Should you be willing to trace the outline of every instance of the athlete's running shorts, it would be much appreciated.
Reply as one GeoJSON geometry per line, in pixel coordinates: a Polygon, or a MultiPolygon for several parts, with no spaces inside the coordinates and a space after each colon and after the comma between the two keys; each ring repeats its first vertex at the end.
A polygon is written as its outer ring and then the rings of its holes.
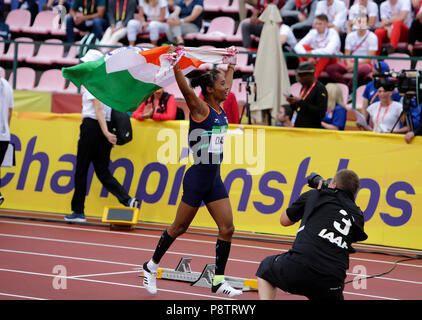
{"type": "Polygon", "coordinates": [[[183,190],[182,201],[193,207],[200,207],[203,200],[204,204],[229,197],[220,175],[220,165],[192,165],[185,173],[183,181],[183,190]]]}

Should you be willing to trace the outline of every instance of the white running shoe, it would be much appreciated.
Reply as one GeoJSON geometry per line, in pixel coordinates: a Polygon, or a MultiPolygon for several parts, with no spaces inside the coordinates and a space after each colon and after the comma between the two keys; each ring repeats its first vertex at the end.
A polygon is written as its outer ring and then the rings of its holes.
{"type": "Polygon", "coordinates": [[[144,272],[143,283],[144,287],[146,288],[148,292],[152,294],[156,294],[157,293],[156,280],[157,273],[156,272],[152,272],[148,269],[147,264],[147,262],[145,262],[143,266],[143,274],[144,272]]]}
{"type": "Polygon", "coordinates": [[[229,295],[227,296],[232,297],[239,295],[240,295],[244,292],[242,290],[238,290],[233,288],[225,279],[223,282],[216,286],[213,285],[212,287],[212,291],[213,293],[229,295]]]}

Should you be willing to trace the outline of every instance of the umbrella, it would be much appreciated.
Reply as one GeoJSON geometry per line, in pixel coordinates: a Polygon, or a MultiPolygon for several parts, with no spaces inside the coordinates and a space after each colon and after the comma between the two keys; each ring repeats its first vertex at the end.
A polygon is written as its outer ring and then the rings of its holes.
{"type": "Polygon", "coordinates": [[[284,56],[282,52],[279,33],[279,27],[282,20],[277,6],[273,4],[268,5],[258,19],[264,22],[264,26],[262,30],[258,47],[257,56],[255,64],[254,75],[257,93],[256,102],[251,103],[250,109],[252,118],[257,122],[261,122],[265,121],[261,115],[267,113],[263,110],[269,110],[272,117],[276,119],[278,109],[281,104],[287,103],[282,93],[290,94],[290,82],[284,56]]]}

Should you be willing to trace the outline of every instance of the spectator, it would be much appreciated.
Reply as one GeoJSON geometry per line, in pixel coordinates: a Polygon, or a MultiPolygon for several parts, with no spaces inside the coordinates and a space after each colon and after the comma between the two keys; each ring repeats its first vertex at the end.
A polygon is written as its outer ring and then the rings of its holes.
{"type": "MultiPolygon", "coordinates": [[[[357,30],[346,35],[345,52],[345,56],[375,56],[378,48],[378,40],[375,34],[371,31],[367,30],[367,15],[359,15],[356,19],[357,30]]],[[[343,62],[332,64],[326,67],[326,71],[333,82],[347,84],[351,90],[353,82],[353,78],[349,80],[343,77],[346,72],[353,72],[354,68],[354,59],[344,59],[343,62]]],[[[372,69],[372,63],[371,59],[358,59],[358,68],[357,72],[358,82],[359,84],[371,77],[372,69]]]]}
{"type": "MultiPolygon", "coordinates": [[[[371,128],[373,132],[382,133],[389,133],[393,130],[394,133],[399,132],[399,126],[394,126],[399,118],[403,109],[402,104],[391,99],[393,88],[392,83],[384,82],[378,90],[379,101],[371,104],[367,109],[367,111],[370,117],[369,127],[371,128]]],[[[356,125],[362,130],[368,130],[358,124],[356,125]]],[[[400,120],[403,121],[404,117],[400,120]]]]}
{"type": "Polygon", "coordinates": [[[39,9],[38,0],[22,0],[24,1],[19,1],[19,9],[27,10],[30,12],[31,16],[31,25],[32,25],[39,11],[39,9]]]}
{"type": "Polygon", "coordinates": [[[281,10],[282,20],[283,18],[284,23],[290,26],[296,37],[299,39],[304,37],[312,27],[313,22],[315,17],[315,13],[317,4],[317,0],[288,0],[284,6],[281,10]]]}
{"type": "Polygon", "coordinates": [[[44,11],[45,10],[53,10],[53,6],[54,7],[58,5],[64,6],[66,8],[66,12],[69,12],[72,2],[73,1],[61,0],[48,0],[46,4],[45,2],[42,7],[44,11]]]}
{"type": "Polygon", "coordinates": [[[239,16],[239,21],[246,19],[247,15],[247,11],[246,4],[249,4],[255,7],[257,4],[258,0],[238,0],[239,16]]]}
{"type": "MultiPolygon", "coordinates": [[[[362,113],[367,119],[369,124],[369,119],[367,111],[368,106],[375,102],[379,101],[378,91],[375,87],[375,81],[373,80],[367,83],[363,95],[363,104],[361,108],[362,113]]],[[[373,74],[380,74],[388,73],[390,69],[387,63],[383,61],[378,61],[380,62],[375,63],[373,69],[373,74]]],[[[392,99],[395,101],[400,101],[401,97],[397,90],[393,90],[392,99]]]]}
{"type": "Polygon", "coordinates": [[[190,33],[197,33],[201,31],[202,25],[202,16],[204,4],[203,5],[203,0],[182,0],[178,3],[177,3],[174,11],[169,17],[167,21],[168,26],[166,32],[167,38],[170,42],[175,43],[180,46],[180,45],[184,46],[184,41],[183,36],[190,33]]]}
{"type": "Polygon", "coordinates": [[[380,13],[381,21],[378,29],[374,30],[378,38],[378,55],[380,55],[383,43],[389,39],[390,41],[386,48],[386,53],[389,54],[395,52],[400,41],[404,41],[407,42],[409,36],[409,32],[412,22],[412,9],[410,0],[385,0],[380,6],[380,13]]]}
{"type": "MultiPolygon", "coordinates": [[[[124,0],[124,2],[120,2],[119,0],[108,0],[107,12],[108,20],[110,26],[106,30],[101,40],[100,45],[104,45],[111,46],[116,45],[119,40],[126,36],[127,32],[127,27],[128,23],[133,17],[136,10],[137,3],[136,0],[124,0]]],[[[100,49],[104,54],[108,51],[112,50],[112,48],[104,47],[100,49]]]]}
{"type": "Polygon", "coordinates": [[[346,109],[341,88],[335,83],[327,83],[326,88],[328,94],[327,107],[327,111],[324,118],[321,123],[322,127],[326,129],[337,130],[344,130],[346,124],[347,116],[347,109],[346,109]]]}
{"type": "MultiPolygon", "coordinates": [[[[2,164],[5,155],[11,138],[10,131],[10,124],[12,115],[12,111],[14,106],[13,90],[6,79],[4,79],[0,74],[0,128],[3,128],[0,131],[0,165],[2,164]]],[[[0,205],[4,200],[4,198],[0,191],[0,205]]]]}
{"type": "Polygon", "coordinates": [[[345,3],[341,0],[322,0],[317,2],[316,10],[315,13],[315,17],[321,14],[325,14],[328,18],[328,28],[334,28],[340,35],[346,32],[347,10],[345,3]]]}
{"type": "Polygon", "coordinates": [[[261,34],[264,25],[263,21],[259,20],[259,17],[267,7],[265,6],[269,3],[275,4],[280,11],[284,4],[284,0],[274,0],[268,1],[262,0],[258,0],[251,16],[250,21],[247,21],[242,24],[242,39],[243,47],[248,49],[252,48],[252,39],[251,35],[259,37],[261,34]]]}
{"type": "Polygon", "coordinates": [[[139,108],[134,112],[132,113],[132,117],[138,120],[142,121],[146,119],[150,118],[156,121],[171,120],[175,120],[177,108],[175,96],[166,92],[162,89],[158,89],[160,90],[155,91],[153,95],[145,102],[141,104],[139,108]]]}
{"type": "Polygon", "coordinates": [[[327,106],[327,91],[324,85],[316,79],[314,66],[308,62],[302,62],[297,69],[297,76],[302,86],[299,97],[285,95],[287,101],[291,106],[293,110],[297,111],[297,116],[295,122],[295,127],[316,128],[322,128],[321,122],[326,112],[327,106]]]}
{"type": "Polygon", "coordinates": [[[408,45],[408,49],[411,55],[415,54],[414,53],[414,46],[417,40],[418,41],[422,41],[422,6],[421,6],[415,11],[417,12],[415,18],[412,23],[409,32],[408,45]]]}
{"type": "Polygon", "coordinates": [[[167,28],[166,20],[169,16],[168,6],[166,0],[139,0],[139,20],[133,19],[129,21],[127,29],[128,29],[128,37],[129,45],[134,46],[138,33],[144,33],[149,32],[150,42],[155,46],[157,46],[160,35],[166,32],[167,28]]]}
{"type": "MultiPolygon", "coordinates": [[[[313,54],[332,55],[336,55],[340,53],[340,41],[339,34],[332,28],[328,28],[328,17],[324,14],[315,17],[314,29],[310,30],[306,36],[300,40],[298,44],[295,47],[295,52],[299,54],[313,54]]],[[[307,61],[315,65],[316,70],[315,76],[317,80],[326,67],[327,65],[338,62],[336,58],[327,58],[324,57],[320,58],[300,58],[299,62],[307,61]]]]}
{"type": "Polygon", "coordinates": [[[104,17],[106,4],[106,0],[96,0],[98,1],[90,0],[74,0],[68,16],[66,18],[66,32],[67,42],[71,43],[75,42],[75,38],[74,27],[82,31],[86,31],[93,32],[98,41],[102,39],[103,32],[107,26],[107,22],[104,17]]]}
{"type": "Polygon", "coordinates": [[[353,32],[353,28],[356,18],[361,14],[366,14],[368,17],[368,26],[369,30],[374,31],[379,22],[379,18],[378,11],[379,13],[378,5],[371,0],[359,0],[351,6],[349,10],[348,22],[347,25],[347,33],[353,32]]]}
{"type": "MultiPolygon", "coordinates": [[[[294,52],[294,49],[297,43],[297,40],[292,30],[285,24],[281,24],[280,29],[280,40],[282,47],[283,52],[294,52]]],[[[298,58],[293,56],[287,56],[286,58],[285,56],[287,68],[290,69],[296,69],[298,65],[298,58]]]]}
{"type": "Polygon", "coordinates": [[[292,119],[293,115],[293,111],[290,105],[291,104],[282,104],[279,109],[277,114],[277,118],[278,122],[276,125],[276,126],[283,127],[293,127],[292,119]]]}
{"type": "Polygon", "coordinates": [[[5,9],[4,0],[0,0],[0,40],[9,40],[11,39],[11,35],[9,31],[9,27],[8,24],[5,23],[5,16],[4,18],[5,9]]]}

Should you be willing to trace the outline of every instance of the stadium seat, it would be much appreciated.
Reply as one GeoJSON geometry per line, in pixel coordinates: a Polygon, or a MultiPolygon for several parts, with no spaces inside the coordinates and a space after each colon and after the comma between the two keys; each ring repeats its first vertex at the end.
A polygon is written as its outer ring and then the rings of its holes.
{"type": "Polygon", "coordinates": [[[251,20],[248,18],[240,22],[240,23],[238,26],[236,33],[233,35],[227,35],[226,37],[226,41],[233,43],[238,43],[242,42],[242,32],[241,34],[242,24],[245,22],[247,22],[251,20]]]}
{"type": "MultiPolygon", "coordinates": [[[[16,80],[16,90],[33,90],[35,85],[36,75],[36,73],[34,69],[27,67],[19,67],[21,68],[17,68],[16,73],[17,73],[16,80]]],[[[13,85],[13,79],[14,75],[15,74],[11,73],[9,79],[9,83],[12,87],[13,85]]]]}
{"type": "MultiPolygon", "coordinates": [[[[55,59],[53,59],[53,63],[61,64],[64,65],[69,66],[79,64],[79,58],[76,57],[77,53],[77,50],[78,46],[76,45],[72,45],[70,48],[68,53],[66,57],[59,57],[55,59]]],[[[81,42],[77,41],[75,44],[79,44],[81,42]]]]}
{"type": "Polygon", "coordinates": [[[300,93],[300,91],[302,87],[302,85],[298,82],[296,82],[291,85],[291,94],[294,96],[298,97],[300,93]]]}
{"type": "Polygon", "coordinates": [[[69,84],[67,88],[66,89],[65,88],[63,92],[67,93],[76,94],[78,93],[78,88],[71,82],[69,82],[69,84]]]}
{"type": "Polygon", "coordinates": [[[4,68],[2,67],[0,67],[0,78],[5,78],[6,76],[6,72],[4,68]]]}
{"type": "Polygon", "coordinates": [[[9,12],[9,14],[7,15],[5,23],[9,25],[9,31],[13,33],[15,33],[22,32],[22,28],[29,27],[31,22],[31,15],[29,10],[20,9],[16,9],[9,12]]]}
{"type": "Polygon", "coordinates": [[[195,37],[196,40],[202,41],[206,41],[221,42],[225,40],[227,35],[234,35],[235,21],[231,17],[224,17],[219,17],[215,18],[211,21],[210,25],[206,33],[202,34],[197,34],[195,37]]]}
{"type": "Polygon", "coordinates": [[[0,42],[0,56],[3,55],[5,47],[5,42],[0,42]]]}
{"type": "MultiPolygon", "coordinates": [[[[223,6],[221,11],[228,14],[232,14],[239,13],[239,7],[238,0],[233,0],[231,5],[229,5],[223,6]]],[[[251,4],[246,3],[246,7],[247,11],[253,11],[254,7],[255,6],[249,5],[251,4]]]]}
{"type": "Polygon", "coordinates": [[[342,92],[343,96],[343,100],[346,106],[349,96],[349,89],[347,85],[342,83],[336,83],[340,88],[342,92]]]}
{"type": "Polygon", "coordinates": [[[53,26],[53,21],[56,17],[58,15],[54,12],[50,10],[45,10],[47,11],[43,11],[39,12],[35,18],[34,22],[32,26],[23,27],[22,32],[33,34],[37,34],[46,35],[52,30],[53,26]]]}
{"type": "MultiPolygon", "coordinates": [[[[32,57],[34,53],[35,46],[32,39],[30,38],[24,37],[20,37],[13,40],[18,41],[31,42],[33,43],[19,43],[18,46],[18,52],[17,57],[19,62],[25,61],[27,57],[32,57]]],[[[15,48],[15,43],[11,42],[9,46],[7,53],[1,56],[0,60],[13,62],[14,58],[15,48]]]]}
{"type": "MultiPolygon", "coordinates": [[[[64,47],[62,45],[58,45],[42,44],[39,48],[37,55],[33,57],[30,57],[26,58],[26,62],[32,64],[36,64],[49,65],[53,64],[55,59],[60,58],[63,56],[64,47]]],[[[49,43],[53,43],[62,44],[62,41],[57,39],[50,39],[44,42],[49,43]]]]}
{"type": "MultiPolygon", "coordinates": [[[[358,109],[362,109],[363,101],[363,92],[365,91],[366,85],[361,85],[356,89],[355,108],[358,109]]],[[[352,102],[347,104],[347,109],[350,110],[352,109],[352,102]]]]}
{"type": "Polygon", "coordinates": [[[239,105],[242,105],[246,103],[247,97],[246,87],[246,83],[245,81],[244,83],[242,78],[235,78],[233,80],[231,92],[235,93],[236,99],[239,105]]]}
{"type": "Polygon", "coordinates": [[[204,12],[221,12],[223,7],[228,7],[229,1],[227,0],[206,0],[208,1],[204,1],[204,12]]]}
{"type": "Polygon", "coordinates": [[[41,76],[38,84],[34,89],[35,91],[58,92],[64,92],[66,80],[63,78],[62,73],[60,69],[51,69],[43,72],[41,76]]]}
{"type": "MultiPolygon", "coordinates": [[[[390,71],[396,71],[398,72],[403,70],[403,69],[407,70],[410,69],[410,60],[402,60],[388,59],[383,60],[389,65],[390,69],[390,71]]],[[[393,53],[388,56],[389,57],[409,57],[409,55],[402,53],[393,53]]]]}

